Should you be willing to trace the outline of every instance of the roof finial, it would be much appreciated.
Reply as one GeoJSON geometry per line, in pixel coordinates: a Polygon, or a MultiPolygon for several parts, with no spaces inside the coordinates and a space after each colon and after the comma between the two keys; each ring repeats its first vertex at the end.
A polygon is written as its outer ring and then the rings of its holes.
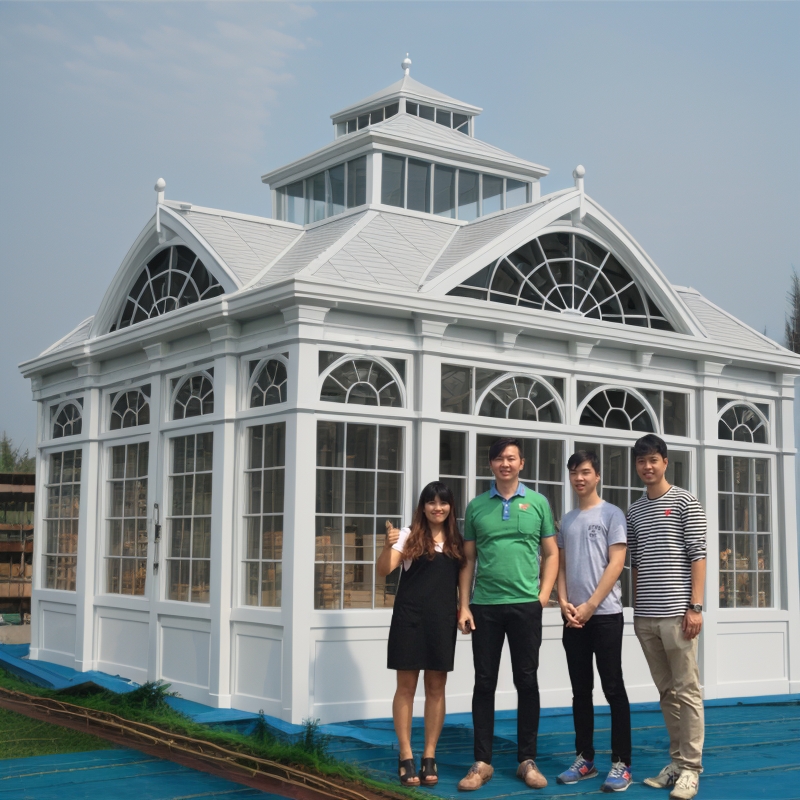
{"type": "Polygon", "coordinates": [[[573,177],[575,181],[575,185],[578,190],[583,194],[584,188],[584,178],[586,171],[582,165],[578,165],[573,171],[573,177]]]}
{"type": "Polygon", "coordinates": [[[166,182],[163,178],[159,178],[155,184],[154,188],[157,193],[157,203],[164,203],[164,191],[166,186],[166,182]]]}
{"type": "Polygon", "coordinates": [[[408,52],[405,59],[401,63],[401,67],[404,71],[404,76],[410,76],[410,67],[412,64],[408,52]]]}

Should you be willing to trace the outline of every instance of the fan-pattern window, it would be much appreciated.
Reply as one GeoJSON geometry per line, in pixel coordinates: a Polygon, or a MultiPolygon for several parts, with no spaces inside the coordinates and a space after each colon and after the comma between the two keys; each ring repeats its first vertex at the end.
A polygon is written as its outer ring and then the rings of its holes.
{"type": "Polygon", "coordinates": [[[176,393],[173,405],[173,419],[177,420],[181,419],[210,414],[214,412],[214,397],[212,377],[209,372],[191,376],[185,379],[176,393]]]}
{"type": "Polygon", "coordinates": [[[561,422],[561,417],[558,406],[551,390],[543,383],[533,378],[524,376],[511,376],[493,385],[483,399],[480,406],[479,415],[483,416],[542,422],[561,422]]]}
{"type": "Polygon", "coordinates": [[[150,386],[148,385],[141,388],[121,392],[113,398],[110,425],[110,430],[115,430],[149,424],[150,420],[150,406],[149,402],[150,386]]]}
{"type": "Polygon", "coordinates": [[[750,406],[743,404],[731,406],[721,414],[718,425],[718,435],[720,439],[762,444],[767,444],[767,429],[763,418],[750,406]]]}
{"type": "Polygon", "coordinates": [[[513,252],[480,270],[449,294],[631,325],[669,330],[674,330],[658,307],[636,283],[624,267],[609,251],[585,237],[568,233],[549,233],[532,240],[513,252]]]}
{"type": "Polygon", "coordinates": [[[224,294],[224,289],[189,248],[179,245],[162,250],[147,263],[134,284],[111,331],[126,327],[195,303],[224,294]]]}
{"type": "Polygon", "coordinates": [[[604,389],[595,393],[588,401],[584,407],[580,418],[580,424],[591,426],[647,433],[655,432],[652,415],[650,411],[641,400],[628,390],[622,389],[604,389]]]}
{"type": "Polygon", "coordinates": [[[82,430],[82,409],[76,402],[67,402],[52,411],[53,419],[53,438],[61,438],[80,434],[82,430]]]}
{"type": "Polygon", "coordinates": [[[271,359],[264,364],[259,371],[256,378],[251,387],[250,400],[250,407],[261,407],[285,402],[287,398],[287,367],[281,360],[271,359]]]}
{"type": "Polygon", "coordinates": [[[45,571],[45,588],[75,591],[78,548],[78,530],[80,507],[80,491],[82,450],[71,450],[50,455],[49,476],[47,487],[47,502],[45,519],[46,533],[43,556],[45,571]]]}
{"type": "Polygon", "coordinates": [[[348,359],[334,368],[325,379],[321,393],[321,400],[333,402],[375,406],[401,407],[402,403],[401,391],[395,378],[385,367],[372,359],[348,359]]]}

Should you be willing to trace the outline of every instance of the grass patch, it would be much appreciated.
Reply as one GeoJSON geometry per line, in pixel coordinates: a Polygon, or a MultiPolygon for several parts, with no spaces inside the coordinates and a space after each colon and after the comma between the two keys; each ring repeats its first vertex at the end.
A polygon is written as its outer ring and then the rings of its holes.
{"type": "Polygon", "coordinates": [[[114,749],[116,745],[104,739],[88,734],[30,718],[20,714],[0,708],[0,759],[25,758],[29,757],[93,751],[97,750],[114,749]]]}
{"type": "Polygon", "coordinates": [[[328,738],[321,734],[315,721],[306,721],[299,741],[291,742],[277,735],[267,724],[263,717],[257,722],[254,732],[248,735],[234,731],[210,727],[193,721],[168,705],[169,684],[149,683],[131,692],[118,694],[87,683],[65,691],[48,690],[25,681],[0,667],[0,687],[41,697],[48,697],[103,712],[111,713],[132,721],[154,725],[164,730],[207,741],[235,751],[261,757],[289,766],[307,769],[329,779],[339,779],[379,791],[389,790],[396,795],[412,798],[431,798],[428,794],[375,779],[362,769],[338,760],[328,753],[328,738]]]}

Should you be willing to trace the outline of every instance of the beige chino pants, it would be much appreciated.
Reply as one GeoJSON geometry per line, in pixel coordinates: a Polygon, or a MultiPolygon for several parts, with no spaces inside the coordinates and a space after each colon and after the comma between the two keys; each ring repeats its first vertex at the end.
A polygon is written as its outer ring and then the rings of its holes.
{"type": "Polygon", "coordinates": [[[697,659],[698,637],[688,640],[684,638],[682,626],[683,617],[645,617],[635,616],[634,629],[647,661],[652,677],[660,695],[660,705],[670,739],[670,759],[682,769],[702,772],[702,751],[704,739],[704,712],[697,659]]]}

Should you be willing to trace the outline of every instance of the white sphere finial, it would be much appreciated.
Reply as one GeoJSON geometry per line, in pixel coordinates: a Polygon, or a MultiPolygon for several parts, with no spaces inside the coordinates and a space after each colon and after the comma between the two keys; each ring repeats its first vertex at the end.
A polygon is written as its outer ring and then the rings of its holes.
{"type": "Polygon", "coordinates": [[[582,178],[585,176],[586,171],[583,165],[578,165],[573,171],[573,176],[575,179],[582,178]]]}
{"type": "Polygon", "coordinates": [[[164,191],[166,186],[166,182],[163,178],[159,178],[156,182],[154,188],[157,194],[157,204],[164,203],[164,191]]]}
{"type": "Polygon", "coordinates": [[[401,63],[401,68],[403,69],[406,76],[410,75],[410,68],[412,63],[407,52],[405,59],[401,63]]]}

